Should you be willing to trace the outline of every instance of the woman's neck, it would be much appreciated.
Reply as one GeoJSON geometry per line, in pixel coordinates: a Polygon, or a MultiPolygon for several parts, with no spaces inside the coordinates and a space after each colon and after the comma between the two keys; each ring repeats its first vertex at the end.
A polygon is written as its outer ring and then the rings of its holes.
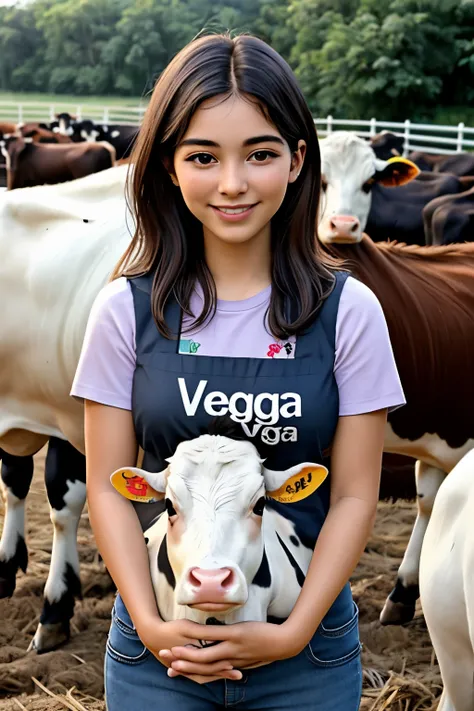
{"type": "Polygon", "coordinates": [[[259,235],[254,238],[242,243],[229,243],[208,234],[204,233],[205,258],[216,285],[217,297],[224,300],[235,301],[250,298],[264,289],[271,283],[271,264],[270,233],[268,229],[268,235],[259,235]]]}

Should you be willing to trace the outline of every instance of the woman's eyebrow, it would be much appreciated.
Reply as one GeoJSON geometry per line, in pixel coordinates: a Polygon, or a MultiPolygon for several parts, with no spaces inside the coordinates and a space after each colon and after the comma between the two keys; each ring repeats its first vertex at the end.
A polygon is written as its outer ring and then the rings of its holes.
{"type": "MultiPolygon", "coordinates": [[[[242,144],[245,146],[249,146],[265,142],[270,142],[277,143],[281,145],[285,145],[284,141],[280,137],[270,134],[266,135],[256,136],[248,139],[242,144]]],[[[180,146],[193,145],[218,148],[221,146],[216,142],[211,140],[198,138],[189,138],[181,141],[180,146]]]]}

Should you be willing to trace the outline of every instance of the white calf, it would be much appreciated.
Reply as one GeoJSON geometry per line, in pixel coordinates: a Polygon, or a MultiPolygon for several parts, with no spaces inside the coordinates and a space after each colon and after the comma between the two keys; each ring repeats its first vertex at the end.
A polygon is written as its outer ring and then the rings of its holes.
{"type": "Polygon", "coordinates": [[[249,441],[236,441],[223,436],[203,435],[196,439],[179,444],[166,470],[153,474],[139,469],[117,470],[112,476],[113,485],[128,498],[141,501],[165,498],[166,510],[146,532],[152,580],[160,613],[164,620],[185,618],[204,624],[210,615],[222,622],[282,620],[288,617],[300,592],[312,555],[312,550],[304,546],[295,534],[294,525],[286,518],[265,505],[265,496],[282,501],[297,500],[313,492],[327,476],[327,470],[319,464],[304,463],[282,472],[265,469],[254,446],[249,441]]]}

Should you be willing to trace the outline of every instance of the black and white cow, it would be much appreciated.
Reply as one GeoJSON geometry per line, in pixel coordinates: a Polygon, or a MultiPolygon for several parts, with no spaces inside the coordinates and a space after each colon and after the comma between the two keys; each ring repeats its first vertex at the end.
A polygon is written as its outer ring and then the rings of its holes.
{"type": "MultiPolygon", "coordinates": [[[[53,526],[53,540],[50,571],[44,590],[44,604],[38,628],[29,648],[40,652],[52,650],[70,638],[70,621],[74,611],[75,597],[81,597],[81,586],[79,574],[79,561],[76,542],[77,530],[85,499],[85,457],[67,441],[52,436],[49,441],[45,467],[45,484],[50,506],[50,516],[53,526]]],[[[11,597],[16,587],[16,577],[19,569],[26,573],[28,562],[28,553],[25,541],[25,504],[33,476],[34,463],[32,456],[14,456],[0,449],[1,468],[0,487],[5,503],[4,525],[0,543],[0,598],[11,597]]]]}
{"type": "Polygon", "coordinates": [[[73,116],[68,113],[62,113],[57,115],[57,120],[51,124],[51,130],[55,132],[69,137],[74,142],[91,141],[89,142],[107,141],[115,148],[117,160],[129,157],[135,141],[139,129],[135,126],[116,124],[97,123],[89,119],[78,120],[73,116]]]}
{"type": "Polygon", "coordinates": [[[161,616],[167,621],[183,618],[205,624],[210,615],[221,622],[230,623],[246,621],[280,621],[288,617],[298,597],[313,553],[299,538],[292,522],[266,504],[267,497],[280,499],[287,486],[301,479],[314,482],[311,491],[324,481],[328,471],[322,465],[306,462],[284,471],[266,470],[254,445],[250,441],[232,439],[226,436],[205,434],[195,439],[180,443],[164,471],[152,473],[137,468],[119,469],[110,476],[115,488],[128,498],[140,501],[154,501],[165,498],[166,510],[145,532],[152,580],[161,616]]]}
{"type": "Polygon", "coordinates": [[[375,241],[396,240],[413,244],[423,245],[425,241],[423,218],[423,208],[433,199],[443,195],[462,192],[464,188],[459,178],[453,175],[421,173],[414,164],[401,157],[393,157],[387,161],[377,158],[371,146],[353,133],[338,130],[320,142],[321,151],[323,195],[321,201],[321,213],[318,233],[321,240],[329,243],[333,241],[353,243],[361,240],[364,230],[375,241]]]}

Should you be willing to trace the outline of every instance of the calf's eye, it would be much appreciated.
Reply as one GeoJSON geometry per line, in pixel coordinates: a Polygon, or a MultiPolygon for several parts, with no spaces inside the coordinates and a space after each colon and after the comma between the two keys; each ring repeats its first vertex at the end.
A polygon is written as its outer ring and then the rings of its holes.
{"type": "Polygon", "coordinates": [[[170,499],[166,497],[165,502],[165,504],[168,515],[170,517],[177,515],[177,513],[170,499]]]}
{"type": "Polygon", "coordinates": [[[373,185],[373,181],[369,181],[364,184],[363,184],[362,188],[363,192],[367,194],[371,192],[373,185]]]}
{"type": "Polygon", "coordinates": [[[255,505],[253,509],[253,513],[258,516],[263,516],[263,514],[265,506],[265,499],[266,498],[263,497],[259,498],[255,505]]]}

